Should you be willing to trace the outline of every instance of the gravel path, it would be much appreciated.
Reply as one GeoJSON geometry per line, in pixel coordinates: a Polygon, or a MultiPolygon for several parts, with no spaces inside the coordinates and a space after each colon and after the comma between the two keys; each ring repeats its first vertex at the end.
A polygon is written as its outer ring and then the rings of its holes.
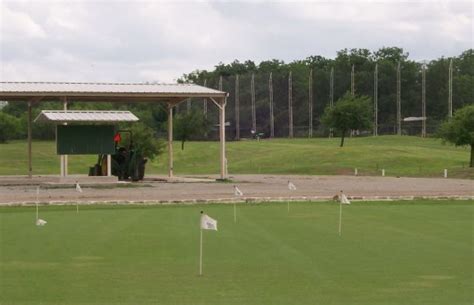
{"type": "MultiPolygon", "coordinates": [[[[237,185],[245,195],[237,200],[253,200],[258,201],[271,200],[317,200],[330,199],[342,189],[350,198],[371,199],[423,197],[432,198],[440,197],[469,198],[474,199],[474,180],[423,178],[410,178],[351,176],[291,176],[269,175],[238,175],[230,177],[231,183],[214,182],[203,180],[199,182],[178,182],[148,181],[135,184],[131,187],[96,188],[83,185],[83,193],[78,193],[72,188],[42,188],[38,200],[43,203],[63,203],[80,201],[85,203],[96,202],[184,202],[231,201],[236,200],[233,191],[233,184],[237,185]],[[291,191],[286,187],[289,179],[297,186],[297,191],[291,191]]],[[[0,205],[28,204],[36,202],[36,185],[0,186],[0,205]]]]}

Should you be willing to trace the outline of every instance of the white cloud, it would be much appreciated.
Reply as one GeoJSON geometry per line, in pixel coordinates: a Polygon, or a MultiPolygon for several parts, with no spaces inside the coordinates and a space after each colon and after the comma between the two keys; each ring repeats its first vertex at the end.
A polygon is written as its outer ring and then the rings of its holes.
{"type": "Polygon", "coordinates": [[[23,12],[13,10],[8,7],[2,5],[0,13],[0,26],[1,36],[2,43],[6,43],[11,40],[20,38],[24,39],[31,38],[42,38],[46,37],[46,34],[42,27],[37,23],[27,14],[23,12]]]}
{"type": "Polygon", "coordinates": [[[311,55],[335,56],[337,51],[343,48],[366,48],[375,50],[383,46],[400,46],[410,53],[415,60],[457,55],[472,46],[473,6],[471,2],[428,1],[290,2],[225,2],[203,1],[198,2],[134,1],[130,2],[94,1],[60,1],[44,2],[32,1],[10,2],[0,0],[1,80],[132,81],[172,81],[184,74],[196,69],[208,69],[220,62],[229,62],[235,59],[257,61],[276,58],[288,61],[304,58],[311,55]]]}

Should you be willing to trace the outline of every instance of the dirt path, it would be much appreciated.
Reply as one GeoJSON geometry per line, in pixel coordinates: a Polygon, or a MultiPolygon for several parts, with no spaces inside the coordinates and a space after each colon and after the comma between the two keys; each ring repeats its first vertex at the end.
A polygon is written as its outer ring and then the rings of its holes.
{"type": "MultiPolygon", "coordinates": [[[[269,175],[237,175],[231,177],[232,183],[212,182],[170,182],[148,181],[128,187],[96,188],[83,185],[83,193],[78,193],[72,188],[42,188],[39,197],[39,202],[48,203],[73,202],[78,200],[82,202],[158,202],[195,202],[218,201],[231,201],[236,200],[233,190],[233,184],[237,185],[245,195],[237,200],[285,200],[289,197],[293,200],[317,200],[330,199],[342,189],[351,198],[369,199],[386,198],[434,197],[449,197],[474,198],[474,181],[457,179],[374,177],[334,176],[291,176],[269,175]],[[297,191],[291,191],[286,187],[289,179],[297,186],[297,191]]],[[[0,186],[0,205],[34,203],[36,199],[36,185],[18,185],[16,186],[0,186]]]]}

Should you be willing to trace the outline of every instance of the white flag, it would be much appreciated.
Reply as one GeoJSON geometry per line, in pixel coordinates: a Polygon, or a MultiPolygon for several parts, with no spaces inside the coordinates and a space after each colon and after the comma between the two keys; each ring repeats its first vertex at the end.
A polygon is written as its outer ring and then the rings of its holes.
{"type": "Polygon", "coordinates": [[[351,203],[348,199],[345,194],[341,193],[340,198],[340,203],[343,204],[351,204],[351,203]]]}
{"type": "Polygon", "coordinates": [[[42,219],[37,219],[36,224],[38,226],[43,226],[48,223],[46,222],[48,221],[46,221],[42,219]]]}
{"type": "Polygon", "coordinates": [[[236,186],[234,184],[234,195],[237,196],[243,196],[243,192],[236,186]]]}
{"type": "Polygon", "coordinates": [[[201,229],[210,230],[216,230],[217,232],[217,221],[214,219],[205,214],[204,213],[201,217],[201,229]]]}
{"type": "Polygon", "coordinates": [[[80,187],[79,183],[76,182],[76,187],[75,187],[77,192],[82,193],[83,192],[81,186],[80,187]]]}
{"type": "Polygon", "coordinates": [[[296,186],[290,181],[288,181],[288,189],[291,190],[296,190],[296,186]]]}

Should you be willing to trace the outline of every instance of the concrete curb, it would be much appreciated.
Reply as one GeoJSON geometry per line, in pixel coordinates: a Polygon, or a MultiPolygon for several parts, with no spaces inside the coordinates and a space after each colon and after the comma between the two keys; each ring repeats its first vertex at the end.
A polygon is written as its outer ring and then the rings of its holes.
{"type": "MultiPolygon", "coordinates": [[[[227,198],[205,199],[164,200],[95,200],[79,201],[79,205],[160,205],[177,205],[206,204],[219,203],[223,204],[242,203],[257,203],[297,201],[333,201],[333,196],[300,196],[298,197],[249,197],[237,198],[233,197],[227,198]]],[[[474,196],[465,196],[454,195],[450,196],[348,196],[349,199],[353,201],[405,201],[425,199],[438,200],[474,200],[474,196]]],[[[76,201],[72,200],[62,201],[56,201],[42,201],[38,202],[39,205],[53,205],[57,206],[72,205],[76,205],[76,201]]],[[[36,201],[20,201],[16,202],[12,202],[0,203],[0,207],[3,206],[9,207],[18,206],[32,206],[36,204],[36,201]]]]}

